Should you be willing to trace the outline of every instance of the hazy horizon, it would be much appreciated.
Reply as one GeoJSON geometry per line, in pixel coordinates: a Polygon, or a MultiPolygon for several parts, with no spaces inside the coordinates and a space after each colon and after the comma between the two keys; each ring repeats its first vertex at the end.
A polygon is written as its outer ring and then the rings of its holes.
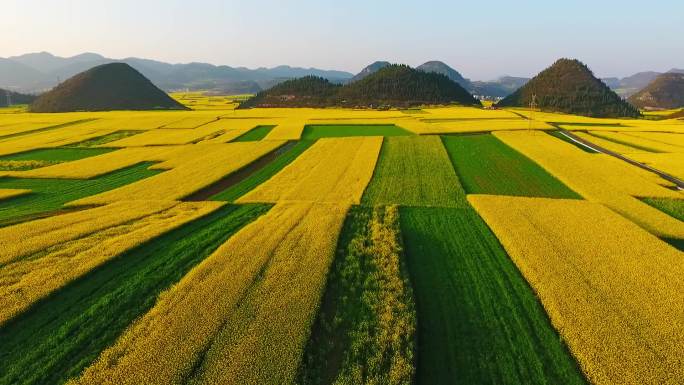
{"type": "Polygon", "coordinates": [[[417,66],[428,60],[442,60],[472,80],[489,80],[504,75],[531,77],[561,57],[577,58],[587,64],[599,77],[622,77],[643,71],[661,71],[684,67],[684,51],[682,46],[684,3],[671,1],[654,1],[647,8],[635,1],[607,1],[599,3],[583,0],[568,4],[529,1],[524,4],[491,1],[483,5],[433,1],[414,4],[404,1],[377,1],[370,4],[355,0],[339,4],[328,1],[301,0],[285,3],[269,0],[258,3],[211,0],[196,1],[192,5],[176,0],[152,0],[142,4],[129,0],[96,5],[84,0],[45,3],[37,0],[9,0],[3,6],[7,21],[0,25],[0,34],[14,37],[0,46],[0,58],[42,51],[65,57],[91,51],[115,59],[138,57],[175,63],[198,62],[252,68],[285,65],[357,72],[372,61],[381,60],[417,66]]]}

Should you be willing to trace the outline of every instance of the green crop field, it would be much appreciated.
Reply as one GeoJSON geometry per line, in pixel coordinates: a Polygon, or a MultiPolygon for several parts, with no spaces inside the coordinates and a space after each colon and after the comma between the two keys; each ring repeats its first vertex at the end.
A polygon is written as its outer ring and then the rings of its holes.
{"type": "Polygon", "coordinates": [[[105,144],[139,134],[146,131],[134,130],[121,130],[105,135],[91,139],[68,146],[69,147],[76,147],[80,148],[85,147],[93,147],[105,144]]]}
{"type": "Polygon", "coordinates": [[[395,125],[379,125],[306,125],[301,138],[310,140],[328,137],[368,136],[402,136],[413,135],[412,133],[402,128],[395,125]]]}
{"type": "Polygon", "coordinates": [[[467,193],[560,198],[571,198],[580,199],[582,198],[534,162],[508,146],[492,135],[486,134],[479,135],[449,136],[443,137],[443,141],[459,177],[467,193]]]}
{"type": "Polygon", "coordinates": [[[456,207],[465,205],[465,196],[443,145],[438,136],[417,136],[415,137],[395,137],[385,138],[378,163],[372,180],[366,190],[362,199],[362,204],[373,205],[396,204],[414,206],[433,206],[456,207]]]}
{"type": "Polygon", "coordinates": [[[6,160],[17,161],[46,161],[58,163],[59,162],[66,162],[104,154],[114,150],[110,148],[71,148],[64,147],[60,148],[54,148],[33,150],[16,154],[1,156],[0,161],[6,160]]]}
{"type": "Polygon", "coordinates": [[[571,355],[563,345],[534,294],[487,226],[472,209],[402,208],[400,212],[401,225],[410,276],[413,284],[417,307],[418,333],[417,384],[443,384],[447,383],[470,384],[585,384],[584,380],[571,355]]]}
{"type": "Polygon", "coordinates": [[[53,294],[48,301],[41,302],[0,329],[0,385],[59,384],[76,375],[95,360],[101,351],[115,341],[131,322],[142,315],[154,305],[159,293],[175,283],[238,230],[268,210],[268,205],[245,205],[226,207],[141,245],[127,252],[53,294]]]}
{"type": "Polygon", "coordinates": [[[29,194],[10,199],[0,201],[0,226],[31,219],[53,211],[59,210],[64,203],[100,193],[158,174],[160,170],[148,170],[152,163],[146,162],[93,179],[87,180],[0,178],[0,188],[7,189],[27,189],[33,191],[29,194]]]}
{"type": "Polygon", "coordinates": [[[271,125],[261,125],[252,129],[246,133],[233,140],[233,142],[242,142],[257,141],[261,140],[272,131],[275,126],[271,125]]]}
{"type": "Polygon", "coordinates": [[[411,287],[404,264],[398,218],[397,207],[380,208],[358,207],[351,208],[338,242],[338,251],[329,275],[327,287],[318,320],[314,326],[299,372],[299,384],[410,384],[414,375],[415,343],[414,336],[416,321],[411,287]]]}

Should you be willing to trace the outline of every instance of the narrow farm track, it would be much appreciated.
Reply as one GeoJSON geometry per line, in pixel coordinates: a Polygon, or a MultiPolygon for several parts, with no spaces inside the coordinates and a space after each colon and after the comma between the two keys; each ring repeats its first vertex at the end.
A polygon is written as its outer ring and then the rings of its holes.
{"type": "Polygon", "coordinates": [[[676,185],[679,190],[684,190],[684,181],[674,176],[654,168],[643,163],[639,162],[595,144],[584,138],[581,138],[569,131],[559,127],[558,128],[560,132],[573,140],[591,148],[597,151],[614,157],[622,160],[630,164],[651,172],[668,181],[676,185]]]}

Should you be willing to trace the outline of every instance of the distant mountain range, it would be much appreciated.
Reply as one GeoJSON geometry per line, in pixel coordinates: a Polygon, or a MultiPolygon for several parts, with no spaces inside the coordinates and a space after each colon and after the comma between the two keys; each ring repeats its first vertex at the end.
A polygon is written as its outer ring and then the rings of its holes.
{"type": "Polygon", "coordinates": [[[684,73],[669,72],[669,73],[662,74],[657,77],[643,89],[629,97],[628,101],[635,106],[644,109],[672,109],[684,107],[684,73]]]}
{"type": "MultiPolygon", "coordinates": [[[[660,75],[664,73],[651,71],[647,71],[643,72],[640,72],[622,79],[614,77],[608,78],[602,78],[601,80],[623,98],[627,98],[643,89],[656,79],[660,75]]],[[[666,73],[684,73],[684,69],[674,69],[674,68],[666,73]]]]}
{"type": "Polygon", "coordinates": [[[240,67],[218,66],[205,63],[171,64],[159,61],[139,58],[111,59],[95,53],[86,53],[66,58],[56,56],[46,52],[40,52],[0,59],[0,87],[23,92],[40,92],[48,90],[60,82],[95,66],[115,62],[124,62],[140,72],[157,86],[165,90],[192,89],[215,90],[230,93],[254,93],[269,87],[283,80],[311,75],[326,78],[332,82],[339,83],[352,78],[353,74],[344,71],[326,70],[285,66],[251,69],[240,67]]]}

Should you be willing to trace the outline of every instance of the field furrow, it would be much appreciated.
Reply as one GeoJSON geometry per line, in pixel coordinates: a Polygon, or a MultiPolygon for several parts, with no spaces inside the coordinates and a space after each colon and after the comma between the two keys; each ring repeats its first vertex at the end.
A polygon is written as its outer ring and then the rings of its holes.
{"type": "Polygon", "coordinates": [[[684,379],[684,297],[684,281],[680,278],[684,272],[683,254],[619,215],[599,204],[584,201],[486,196],[475,195],[468,198],[495,233],[513,260],[539,297],[555,327],[560,333],[591,382],[597,384],[681,384],[684,379]]]}
{"type": "Polygon", "coordinates": [[[352,137],[350,138],[325,138],[319,140],[303,154],[277,174],[251,192],[238,199],[237,202],[265,202],[298,201],[342,203],[359,203],[364,190],[371,179],[382,143],[382,137],[352,137]]]}
{"type": "Polygon", "coordinates": [[[466,204],[465,195],[457,176],[441,141],[438,136],[415,136],[385,138],[374,175],[363,196],[361,203],[369,205],[379,205],[396,204],[414,206],[430,206],[457,207],[466,204]]]}
{"type": "Polygon", "coordinates": [[[400,218],[408,269],[416,297],[418,330],[417,369],[416,384],[585,384],[584,379],[575,362],[551,325],[543,308],[494,235],[472,209],[424,208],[400,208],[400,218]]]}
{"type": "Polygon", "coordinates": [[[347,211],[344,205],[290,203],[276,205],[268,214],[239,232],[169,291],[163,294],[155,307],[138,321],[73,384],[173,384],[177,383],[266,384],[287,384],[293,381],[320,302],[327,272],[333,258],[336,241],[347,211]]]}
{"type": "Polygon", "coordinates": [[[242,206],[225,206],[214,212],[142,244],[122,254],[55,292],[47,299],[37,303],[28,311],[11,320],[0,329],[0,385],[60,384],[77,375],[97,358],[101,351],[113,344],[129,325],[148,311],[156,302],[159,294],[176,283],[197,264],[203,260],[235,232],[265,212],[269,207],[262,205],[246,205],[242,206]]]}

